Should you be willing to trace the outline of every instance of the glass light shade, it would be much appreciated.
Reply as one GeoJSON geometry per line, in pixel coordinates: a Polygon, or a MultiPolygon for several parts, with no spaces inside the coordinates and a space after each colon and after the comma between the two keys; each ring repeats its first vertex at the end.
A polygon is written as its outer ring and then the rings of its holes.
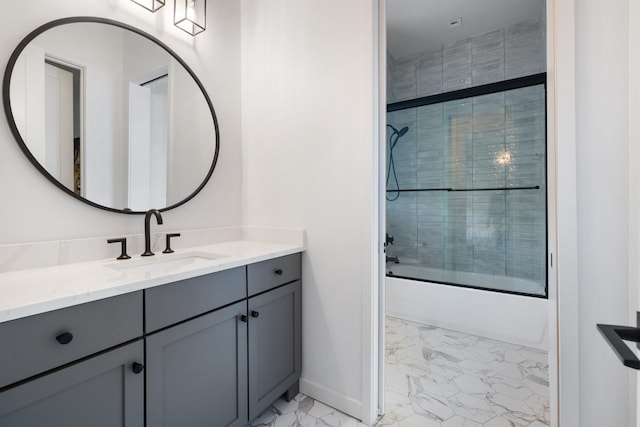
{"type": "Polygon", "coordinates": [[[152,12],[156,12],[158,9],[162,8],[165,4],[165,0],[131,0],[135,3],[139,5],[152,12]]]}
{"type": "Polygon", "coordinates": [[[174,25],[193,36],[205,30],[206,28],[206,0],[174,0],[174,25]]]}

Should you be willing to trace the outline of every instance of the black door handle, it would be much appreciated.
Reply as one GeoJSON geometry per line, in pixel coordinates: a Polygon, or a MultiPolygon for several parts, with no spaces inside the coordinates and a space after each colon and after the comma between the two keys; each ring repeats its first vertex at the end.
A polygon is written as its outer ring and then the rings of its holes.
{"type": "Polygon", "coordinates": [[[133,373],[138,374],[140,374],[144,369],[144,365],[140,363],[136,362],[135,361],[132,365],[132,369],[133,373]]]}
{"type": "Polygon", "coordinates": [[[277,269],[273,272],[277,275],[283,275],[283,270],[281,269],[277,269]]]}
{"type": "Polygon", "coordinates": [[[625,366],[638,370],[640,370],[640,361],[627,345],[623,342],[625,341],[640,342],[640,328],[636,327],[621,326],[617,325],[597,324],[597,327],[600,332],[625,366]]]}
{"type": "Polygon", "coordinates": [[[241,322],[246,323],[247,323],[248,319],[246,315],[239,315],[238,318],[241,322]]]}
{"type": "Polygon", "coordinates": [[[259,316],[259,312],[257,311],[251,311],[251,317],[256,318],[260,317],[259,316]]]}

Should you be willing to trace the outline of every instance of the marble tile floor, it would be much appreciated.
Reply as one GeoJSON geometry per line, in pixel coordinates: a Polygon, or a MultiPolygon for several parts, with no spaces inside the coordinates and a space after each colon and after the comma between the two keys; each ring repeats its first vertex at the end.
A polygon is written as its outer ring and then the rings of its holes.
{"type": "Polygon", "coordinates": [[[549,389],[547,352],[440,328],[407,321],[387,316],[386,320],[385,405],[385,415],[377,426],[384,427],[540,427],[549,426],[549,389]]]}
{"type": "MultiPolygon", "coordinates": [[[[386,415],[378,422],[377,427],[543,427],[549,425],[548,369],[547,354],[542,351],[387,316],[386,321],[386,346],[385,379],[386,415]]],[[[291,403],[280,399],[252,423],[249,427],[367,427],[356,420],[303,394],[299,394],[291,403]]]]}
{"type": "Polygon", "coordinates": [[[343,413],[311,398],[302,394],[298,394],[291,402],[287,402],[282,398],[277,401],[255,420],[250,425],[250,427],[365,427],[367,426],[343,413]]]}

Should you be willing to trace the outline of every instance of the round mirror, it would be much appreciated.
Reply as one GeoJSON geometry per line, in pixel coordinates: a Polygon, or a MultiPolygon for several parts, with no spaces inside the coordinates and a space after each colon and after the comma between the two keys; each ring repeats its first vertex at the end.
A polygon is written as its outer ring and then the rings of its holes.
{"type": "Polygon", "coordinates": [[[216,164],[219,148],[219,130],[213,106],[201,83],[186,63],[164,44],[148,34],[122,23],[100,18],[80,17],[62,19],[45,24],[28,35],[13,52],[4,75],[3,98],[6,116],[16,140],[33,165],[53,183],[69,194],[96,207],[121,213],[141,213],[153,208],[163,210],[175,208],[194,197],[208,181],[216,164]]]}

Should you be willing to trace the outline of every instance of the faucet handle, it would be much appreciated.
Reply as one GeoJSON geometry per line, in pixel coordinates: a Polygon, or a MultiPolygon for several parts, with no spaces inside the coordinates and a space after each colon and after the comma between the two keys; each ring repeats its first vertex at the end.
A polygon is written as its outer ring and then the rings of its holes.
{"type": "Polygon", "coordinates": [[[170,244],[171,238],[174,237],[180,237],[180,233],[168,233],[166,236],[166,247],[164,251],[163,249],[163,253],[172,253],[175,251],[171,248],[170,244]]]}
{"type": "Polygon", "coordinates": [[[127,253],[127,246],[126,237],[124,237],[120,238],[108,239],[107,242],[108,244],[115,243],[121,243],[121,255],[116,259],[121,260],[129,259],[131,258],[127,253]]]}

